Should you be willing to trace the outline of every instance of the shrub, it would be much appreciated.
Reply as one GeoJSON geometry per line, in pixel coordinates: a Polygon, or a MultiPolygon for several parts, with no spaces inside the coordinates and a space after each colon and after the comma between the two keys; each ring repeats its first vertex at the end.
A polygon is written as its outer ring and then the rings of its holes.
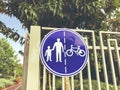
{"type": "Polygon", "coordinates": [[[14,84],[13,80],[9,80],[4,78],[1,78],[0,81],[0,89],[2,89],[9,86],[14,85],[14,84]]]}
{"type": "Polygon", "coordinates": [[[1,80],[0,83],[0,90],[4,88],[5,88],[5,83],[1,83],[1,80]]]}
{"type": "MultiPolygon", "coordinates": [[[[62,90],[62,80],[61,79],[57,79],[56,82],[56,90],[62,90]]],[[[74,81],[75,89],[73,90],[79,90],[80,88],[80,83],[78,79],[74,79],[74,81]]],[[[88,80],[83,80],[83,86],[84,90],[89,90],[89,84],[88,80]]],[[[96,80],[92,80],[92,90],[98,90],[96,89],[97,87],[97,81],[96,80]]],[[[101,90],[106,90],[106,84],[104,82],[100,82],[101,86],[101,90]]],[[[109,86],[110,90],[114,90],[114,86],[109,84],[109,86]]],[[[118,90],[120,90],[120,86],[118,86],[118,90]]],[[[48,88],[48,90],[49,90],[49,89],[48,88]]]]}
{"type": "MultiPolygon", "coordinates": [[[[97,81],[96,80],[92,80],[92,90],[96,90],[97,86],[97,81]]],[[[85,90],[89,90],[88,81],[89,80],[84,80],[83,82],[84,84],[84,88],[85,90]]],[[[101,82],[100,85],[101,83],[101,90],[106,90],[106,86],[105,82],[101,82]]],[[[109,84],[109,88],[110,90],[114,90],[114,86],[109,84]]],[[[120,90],[120,86],[118,86],[118,90],[120,90]]]]}

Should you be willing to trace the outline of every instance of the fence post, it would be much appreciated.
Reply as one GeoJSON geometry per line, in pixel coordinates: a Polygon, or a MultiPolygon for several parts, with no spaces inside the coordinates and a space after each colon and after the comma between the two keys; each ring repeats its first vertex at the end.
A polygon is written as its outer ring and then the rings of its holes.
{"type": "Polygon", "coordinates": [[[23,70],[22,83],[22,90],[25,90],[26,89],[27,77],[27,73],[28,67],[27,69],[28,65],[28,60],[29,46],[29,35],[27,33],[25,39],[24,53],[24,57],[23,66],[23,70]]]}
{"type": "Polygon", "coordinates": [[[23,90],[40,90],[40,75],[39,71],[40,73],[39,68],[40,68],[39,65],[40,62],[39,57],[40,50],[39,45],[40,47],[40,42],[41,38],[40,40],[41,35],[40,37],[41,31],[40,33],[41,29],[40,31],[40,26],[31,26],[30,35],[29,51],[28,57],[28,61],[27,74],[27,79],[26,77],[27,80],[26,89],[23,90]]]}

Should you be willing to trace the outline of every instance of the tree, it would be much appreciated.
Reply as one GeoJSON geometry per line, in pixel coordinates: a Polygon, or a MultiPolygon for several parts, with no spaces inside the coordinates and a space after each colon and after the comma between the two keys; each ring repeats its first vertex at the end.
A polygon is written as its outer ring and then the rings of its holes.
{"type": "Polygon", "coordinates": [[[14,71],[14,79],[17,77],[22,77],[22,66],[23,68],[22,64],[17,63],[15,66],[14,71]]]}
{"type": "Polygon", "coordinates": [[[0,20],[0,33],[1,33],[8,38],[9,38],[16,42],[17,41],[21,42],[19,43],[22,44],[24,43],[24,38],[18,34],[16,30],[10,28],[5,26],[4,23],[3,24],[0,20]]]}
{"type": "Polygon", "coordinates": [[[18,66],[18,61],[17,56],[16,56],[14,51],[12,47],[10,45],[5,38],[1,38],[0,41],[0,73],[2,74],[2,78],[3,77],[13,76],[14,74],[15,67],[16,69],[18,66]]]}
{"type": "Polygon", "coordinates": [[[77,28],[75,27],[90,29],[96,29],[100,28],[100,25],[101,21],[105,19],[104,10],[105,6],[106,2],[101,1],[97,0],[89,0],[91,1],[85,0],[75,0],[77,1],[71,0],[57,0],[59,1],[53,0],[49,0],[43,1],[45,0],[37,1],[33,0],[21,1],[12,0],[11,7],[10,6],[11,11],[15,17],[16,16],[29,30],[30,25],[50,26],[57,27],[66,27],[77,28]],[[102,8],[103,10],[101,10],[102,8]]]}
{"type": "Polygon", "coordinates": [[[108,18],[104,21],[103,25],[104,24],[102,28],[104,30],[116,31],[120,31],[120,16],[119,18],[120,14],[120,8],[117,9],[113,11],[108,15],[107,16],[108,18]]]}
{"type": "MultiPolygon", "coordinates": [[[[6,36],[6,37],[11,39],[15,41],[18,41],[19,40],[22,45],[24,41],[23,39],[25,39],[16,32],[18,31],[13,28],[12,29],[8,27],[1,21],[0,22],[0,33],[1,33],[6,36]]],[[[8,7],[8,2],[4,0],[0,0],[0,12],[1,14],[5,14],[11,16],[12,16],[12,14],[9,10],[8,7]]]]}
{"type": "Polygon", "coordinates": [[[31,25],[49,26],[58,27],[66,27],[75,28],[77,27],[86,29],[90,29],[95,30],[95,29],[99,29],[104,25],[101,23],[107,19],[108,15],[118,8],[119,8],[120,4],[120,1],[118,0],[106,0],[108,1],[100,0],[62,0],[25,0],[10,0],[6,1],[2,0],[1,1],[2,11],[1,9],[0,13],[4,13],[10,15],[10,16],[12,15],[18,18],[25,27],[29,30],[31,25]]]}

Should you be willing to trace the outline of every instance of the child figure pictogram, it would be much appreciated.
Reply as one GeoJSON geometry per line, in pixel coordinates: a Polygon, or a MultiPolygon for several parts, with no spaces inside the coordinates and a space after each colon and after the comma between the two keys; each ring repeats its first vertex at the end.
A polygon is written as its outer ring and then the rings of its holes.
{"type": "Polygon", "coordinates": [[[45,50],[45,55],[47,58],[46,62],[47,61],[53,61],[51,60],[52,54],[52,49],[50,49],[50,46],[48,46],[46,52],[45,50]]]}

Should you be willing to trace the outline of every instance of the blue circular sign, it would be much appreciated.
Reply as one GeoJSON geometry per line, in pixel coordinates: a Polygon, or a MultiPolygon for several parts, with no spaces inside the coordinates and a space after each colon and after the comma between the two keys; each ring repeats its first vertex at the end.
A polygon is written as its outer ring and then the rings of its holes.
{"type": "Polygon", "coordinates": [[[56,75],[61,77],[66,76],[70,76],[78,74],[86,65],[88,57],[88,50],[84,40],[80,34],[70,29],[62,28],[60,29],[54,30],[48,33],[43,39],[41,43],[40,52],[41,52],[40,54],[42,62],[50,72],[56,75]]]}

